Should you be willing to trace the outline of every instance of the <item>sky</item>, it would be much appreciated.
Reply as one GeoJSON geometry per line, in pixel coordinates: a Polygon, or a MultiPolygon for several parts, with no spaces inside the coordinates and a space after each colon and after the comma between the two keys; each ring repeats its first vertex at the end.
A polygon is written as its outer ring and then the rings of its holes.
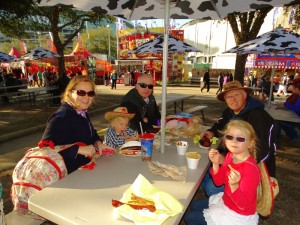
{"type": "MultiPolygon", "coordinates": [[[[154,27],[163,27],[164,25],[164,20],[162,19],[154,19],[150,20],[137,20],[137,24],[139,24],[145,27],[146,27],[147,24],[148,29],[149,28],[154,27]]],[[[172,28],[175,29],[179,29],[181,26],[190,21],[190,19],[181,19],[173,20],[175,19],[170,19],[170,24],[172,24],[172,28]]],[[[135,21],[132,22],[135,23],[135,21]]]]}

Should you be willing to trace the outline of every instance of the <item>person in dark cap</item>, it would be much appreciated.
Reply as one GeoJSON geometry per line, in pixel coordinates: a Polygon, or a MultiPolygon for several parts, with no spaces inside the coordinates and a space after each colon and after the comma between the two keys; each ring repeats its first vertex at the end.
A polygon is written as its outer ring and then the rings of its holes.
{"type": "MultiPolygon", "coordinates": [[[[258,150],[256,154],[257,163],[258,162],[264,161],[269,172],[270,176],[274,177],[276,169],[275,160],[275,153],[276,145],[275,143],[278,126],[273,119],[264,109],[265,105],[260,101],[250,96],[253,91],[251,87],[243,87],[240,82],[235,80],[227,83],[224,86],[224,91],[217,95],[217,99],[226,103],[228,107],[223,111],[222,115],[212,127],[200,134],[200,138],[205,137],[209,138],[222,136],[220,132],[232,119],[240,119],[246,121],[252,125],[258,137],[257,146],[258,150]]],[[[212,180],[208,172],[201,183],[206,195],[210,196],[223,191],[223,187],[216,187],[212,181],[212,180]]],[[[218,147],[221,154],[220,159],[220,164],[222,164],[224,157],[227,153],[226,148],[218,147]]]]}

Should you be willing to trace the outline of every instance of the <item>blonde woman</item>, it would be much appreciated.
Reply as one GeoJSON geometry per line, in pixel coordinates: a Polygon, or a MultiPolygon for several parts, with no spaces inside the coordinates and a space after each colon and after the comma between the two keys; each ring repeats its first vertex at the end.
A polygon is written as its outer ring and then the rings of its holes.
{"type": "Polygon", "coordinates": [[[60,153],[64,159],[68,173],[71,173],[82,166],[87,164],[91,161],[90,157],[96,153],[101,154],[103,149],[110,150],[114,154],[115,149],[104,145],[94,128],[87,113],[88,108],[89,108],[94,100],[96,94],[95,91],[95,85],[93,81],[86,76],[75,76],[68,84],[62,97],[62,104],[56,112],[48,119],[47,126],[42,137],[42,141],[52,142],[56,145],[63,145],[77,143],[82,143],[82,144],[73,146],[66,150],[61,151],[60,153]]]}

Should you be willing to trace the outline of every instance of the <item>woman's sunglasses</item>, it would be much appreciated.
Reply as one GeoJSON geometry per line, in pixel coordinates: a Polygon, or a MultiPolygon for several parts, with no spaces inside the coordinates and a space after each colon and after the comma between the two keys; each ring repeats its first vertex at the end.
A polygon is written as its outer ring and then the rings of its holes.
{"type": "Polygon", "coordinates": [[[84,96],[88,95],[90,97],[94,97],[95,95],[95,91],[91,91],[87,92],[83,90],[72,90],[76,92],[78,96],[84,96]]]}
{"type": "Polygon", "coordinates": [[[242,137],[235,137],[231,135],[225,135],[225,139],[228,140],[232,141],[233,140],[235,139],[237,142],[241,142],[242,143],[246,141],[246,138],[242,137]]]}
{"type": "Polygon", "coordinates": [[[153,84],[137,83],[139,84],[141,88],[145,88],[148,87],[148,89],[153,89],[154,85],[153,87],[153,84]]]}

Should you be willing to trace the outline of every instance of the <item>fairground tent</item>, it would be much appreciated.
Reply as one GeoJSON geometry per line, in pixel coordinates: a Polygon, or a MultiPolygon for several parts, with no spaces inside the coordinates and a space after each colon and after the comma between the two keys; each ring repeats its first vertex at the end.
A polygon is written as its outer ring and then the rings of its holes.
{"type": "Polygon", "coordinates": [[[18,51],[16,47],[12,47],[9,53],[10,56],[14,56],[16,58],[20,58],[21,57],[21,53],[18,51]]]}

